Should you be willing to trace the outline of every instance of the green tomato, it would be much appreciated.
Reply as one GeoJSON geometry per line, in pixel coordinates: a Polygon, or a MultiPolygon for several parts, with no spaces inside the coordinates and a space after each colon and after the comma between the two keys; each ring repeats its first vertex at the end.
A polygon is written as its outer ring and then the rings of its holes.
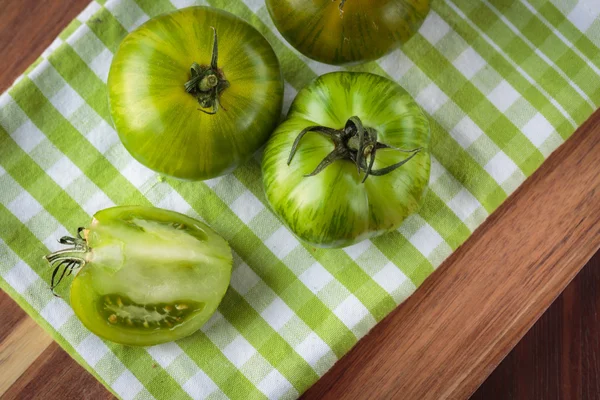
{"type": "Polygon", "coordinates": [[[78,238],[62,237],[61,244],[72,244],[71,248],[54,253],[46,257],[55,268],[52,278],[52,290],[68,274],[80,268],[70,287],[70,301],[76,315],[89,330],[102,338],[125,345],[147,346],[180,339],[197,331],[214,313],[229,286],[232,264],[232,254],[227,242],[204,223],[175,212],[149,207],[130,206],[109,208],[95,214],[89,228],[79,228],[78,238]]]}
{"type": "Polygon", "coordinates": [[[269,43],[254,27],[229,13],[209,7],[191,7],[151,19],[131,33],[123,40],[112,62],[108,79],[110,109],[115,127],[126,149],[142,164],[160,173],[190,180],[209,179],[229,172],[249,158],[268,138],[280,118],[283,96],[283,81],[278,60],[269,43]]]}
{"type": "Polygon", "coordinates": [[[337,65],[353,64],[376,60],[409,40],[419,29],[430,10],[429,0],[266,0],[267,7],[276,27],[290,44],[304,55],[320,62],[337,65]]]}
{"type": "Polygon", "coordinates": [[[302,239],[316,246],[327,247],[343,247],[396,229],[406,217],[420,207],[429,178],[430,166],[429,142],[430,133],[428,120],[411,96],[395,82],[373,74],[346,72],[336,72],[321,76],[299,92],[292,105],[286,121],[278,127],[267,144],[262,164],[263,178],[267,199],[271,207],[289,229],[302,239]]]}

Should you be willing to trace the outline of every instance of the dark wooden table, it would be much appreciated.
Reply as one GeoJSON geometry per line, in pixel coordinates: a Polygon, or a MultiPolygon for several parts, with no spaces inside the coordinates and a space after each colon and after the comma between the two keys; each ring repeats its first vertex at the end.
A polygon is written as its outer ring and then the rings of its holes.
{"type": "MultiPolygon", "coordinates": [[[[415,393],[421,393],[420,398],[468,398],[491,372],[472,399],[600,399],[600,318],[600,269],[600,189],[600,111],[596,114],[558,151],[456,252],[434,274],[412,297],[383,321],[306,394],[305,398],[392,398],[415,398],[415,393]],[[455,340],[447,341],[444,335],[461,335],[472,340],[472,346],[462,346],[455,340]],[[473,299],[488,295],[497,296],[490,307],[479,306],[473,299]],[[397,349],[397,335],[413,342],[412,349],[397,349]],[[402,387],[397,377],[413,373],[410,387],[402,387]],[[490,272],[501,279],[493,293],[486,292],[492,278],[490,272]],[[530,330],[531,325],[562,291],[561,295],[530,330]],[[508,225],[516,232],[510,236],[504,235],[508,225]],[[576,275],[595,252],[595,257],[576,275]]],[[[0,394],[6,399],[41,398],[80,398],[99,399],[112,397],[97,381],[66,354],[4,293],[0,293],[0,394]],[[15,329],[20,329],[28,340],[20,340],[22,352],[15,352],[15,329]]],[[[87,4],[88,0],[0,0],[0,52],[3,62],[0,72],[0,93],[49,45],[52,40],[87,4]]]]}

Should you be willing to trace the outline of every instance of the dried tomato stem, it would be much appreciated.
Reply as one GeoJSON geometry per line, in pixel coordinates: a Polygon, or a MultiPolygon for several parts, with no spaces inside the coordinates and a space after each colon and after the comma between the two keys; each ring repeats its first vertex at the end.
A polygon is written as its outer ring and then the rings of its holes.
{"type": "Polygon", "coordinates": [[[319,133],[331,139],[334,144],[334,149],[319,164],[314,171],[305,177],[315,176],[337,160],[350,160],[356,164],[359,177],[362,171],[366,173],[362,181],[363,184],[370,175],[379,176],[385,175],[394,171],[409,161],[420,152],[423,148],[418,148],[411,150],[406,150],[397,148],[378,142],[378,134],[376,130],[372,128],[365,128],[362,123],[359,117],[355,116],[348,119],[344,128],[339,130],[334,129],[322,126],[310,126],[301,131],[294,141],[288,160],[289,166],[297,150],[301,140],[307,133],[312,132],[319,133]],[[377,151],[381,149],[389,149],[411,154],[409,157],[397,163],[381,169],[375,170],[373,168],[377,151]]]}
{"type": "Polygon", "coordinates": [[[44,257],[54,269],[52,275],[50,288],[52,292],[56,297],[60,297],[55,291],[55,289],[65,276],[69,276],[74,271],[79,269],[85,265],[87,261],[85,256],[90,250],[85,239],[80,235],[84,228],[79,228],[76,238],[67,236],[63,237],[58,241],[62,244],[71,245],[71,247],[54,252],[44,257]],[[62,273],[59,273],[62,266],[62,273]]]}
{"type": "Polygon", "coordinates": [[[214,33],[213,48],[210,66],[201,66],[195,61],[190,68],[190,78],[184,85],[186,91],[195,97],[202,108],[211,109],[210,112],[200,108],[199,110],[207,114],[212,115],[216,114],[219,108],[219,101],[221,93],[230,86],[229,82],[225,79],[223,72],[218,67],[218,40],[216,28],[212,27],[214,33]]]}

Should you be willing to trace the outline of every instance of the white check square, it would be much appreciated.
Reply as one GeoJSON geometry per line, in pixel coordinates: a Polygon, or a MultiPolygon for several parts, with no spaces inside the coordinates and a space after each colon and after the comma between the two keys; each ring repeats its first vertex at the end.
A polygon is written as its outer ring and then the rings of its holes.
{"type": "Polygon", "coordinates": [[[330,351],[331,351],[329,347],[315,332],[312,332],[306,337],[307,338],[295,347],[295,351],[310,365],[314,367],[321,358],[330,351]]]}
{"type": "Polygon", "coordinates": [[[464,116],[459,122],[450,132],[451,136],[455,139],[460,146],[465,149],[467,148],[482,135],[483,135],[483,131],[472,121],[470,117],[464,116]]]}
{"type": "Polygon", "coordinates": [[[143,389],[143,385],[139,381],[133,374],[130,370],[125,370],[116,380],[111,386],[116,393],[124,400],[133,400],[139,392],[143,389]]]}
{"type": "Polygon", "coordinates": [[[3,277],[9,285],[13,287],[19,294],[23,294],[39,277],[22,259],[16,265],[3,275],[3,277]]]}
{"type": "Polygon", "coordinates": [[[432,228],[429,224],[425,224],[413,235],[409,239],[410,243],[426,257],[427,257],[444,241],[443,239],[436,230],[432,228]]]}
{"type": "Polygon", "coordinates": [[[479,202],[470,192],[463,188],[449,203],[448,201],[448,206],[463,222],[474,213],[473,212],[481,207],[481,205],[479,202]]]}
{"type": "Polygon", "coordinates": [[[48,304],[40,311],[40,315],[51,325],[52,325],[54,329],[59,330],[74,313],[70,306],[63,300],[59,298],[52,298],[48,304]]]}
{"type": "Polygon", "coordinates": [[[223,349],[223,353],[230,362],[238,368],[242,367],[257,351],[246,339],[239,335],[232,341],[232,342],[223,349]]]}
{"type": "Polygon", "coordinates": [[[193,376],[182,386],[185,391],[192,399],[197,400],[202,400],[206,398],[213,393],[218,390],[217,385],[213,382],[211,378],[206,375],[202,370],[200,370],[193,376]]]}
{"type": "Polygon", "coordinates": [[[45,136],[29,118],[22,125],[13,132],[11,136],[16,143],[27,153],[29,153],[40,143],[45,139],[45,136]]]}
{"type": "Polygon", "coordinates": [[[269,400],[275,400],[280,398],[293,387],[286,378],[278,371],[274,369],[256,386],[262,393],[266,395],[269,400]]]}
{"type": "Polygon", "coordinates": [[[257,214],[265,208],[262,203],[258,200],[254,194],[247,190],[241,195],[232,203],[230,207],[233,212],[246,224],[250,222],[257,214]]]}
{"type": "Polygon", "coordinates": [[[504,113],[507,109],[511,106],[520,98],[520,95],[506,80],[502,80],[488,95],[488,100],[494,104],[498,110],[504,113]]]}
{"type": "Polygon", "coordinates": [[[278,296],[274,301],[261,312],[261,316],[275,331],[279,331],[292,317],[294,313],[278,296]]]}
{"type": "Polygon", "coordinates": [[[152,357],[160,365],[164,368],[167,368],[183,351],[175,342],[170,342],[146,348],[148,352],[152,357]]]}
{"type": "Polygon", "coordinates": [[[437,44],[450,30],[450,26],[435,12],[431,11],[425,20],[419,31],[420,34],[433,45],[437,44]]]}
{"type": "Polygon", "coordinates": [[[109,350],[105,344],[100,338],[93,334],[89,334],[84,340],[82,340],[76,348],[76,350],[81,356],[90,366],[94,367],[102,358],[109,350]]]}
{"type": "Polygon", "coordinates": [[[350,329],[356,326],[363,318],[369,314],[369,312],[365,306],[354,295],[350,294],[343,302],[339,304],[337,308],[334,310],[334,314],[350,329]]]}
{"type": "Polygon", "coordinates": [[[35,216],[43,209],[36,199],[34,199],[27,191],[23,191],[12,201],[6,206],[14,216],[18,218],[21,222],[25,223],[35,216]]]}
{"type": "Polygon", "coordinates": [[[68,158],[66,156],[62,156],[55,164],[53,164],[46,172],[60,187],[64,189],[70,184],[77,178],[82,175],[82,171],[68,158]]]}
{"type": "Polygon", "coordinates": [[[542,114],[538,112],[535,115],[522,129],[522,131],[527,137],[536,147],[540,147],[549,136],[554,132],[554,128],[542,114]]]}
{"type": "Polygon", "coordinates": [[[471,80],[481,69],[485,67],[486,63],[484,59],[471,47],[469,47],[461,53],[454,61],[453,64],[467,79],[471,80]]]}
{"type": "Polygon", "coordinates": [[[518,167],[504,152],[500,151],[483,167],[497,183],[501,184],[505,182],[513,173],[517,171],[518,167]]]}
{"type": "Polygon", "coordinates": [[[305,271],[299,276],[300,281],[304,283],[309,290],[316,294],[331,281],[335,278],[319,263],[315,263],[305,271]]]}
{"type": "Polygon", "coordinates": [[[387,293],[391,293],[402,285],[407,279],[407,278],[397,266],[390,262],[385,265],[380,271],[373,276],[373,280],[381,286],[387,293]]]}

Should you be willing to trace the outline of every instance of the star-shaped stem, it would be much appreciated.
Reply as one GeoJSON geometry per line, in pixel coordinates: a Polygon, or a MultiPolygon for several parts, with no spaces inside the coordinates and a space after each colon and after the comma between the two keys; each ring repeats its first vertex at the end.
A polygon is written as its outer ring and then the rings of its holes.
{"type": "Polygon", "coordinates": [[[355,116],[348,119],[344,128],[340,130],[322,126],[310,126],[302,130],[296,138],[292,146],[288,160],[288,165],[292,162],[302,138],[309,132],[319,133],[332,140],[334,144],[334,149],[319,164],[312,173],[305,176],[315,176],[337,160],[349,160],[355,163],[359,175],[363,172],[365,173],[362,183],[366,181],[369,176],[381,176],[392,172],[404,165],[418,154],[423,148],[418,148],[410,150],[401,149],[378,142],[378,134],[376,130],[372,128],[364,127],[359,117],[355,116]],[[410,156],[392,165],[379,169],[373,169],[375,163],[377,150],[388,149],[410,154],[410,156]]]}
{"type": "Polygon", "coordinates": [[[194,95],[202,108],[198,110],[207,114],[212,115],[216,114],[219,109],[220,103],[220,94],[231,85],[225,78],[223,71],[218,68],[218,38],[216,29],[212,27],[213,31],[213,47],[212,51],[211,62],[209,66],[202,66],[195,62],[192,65],[190,69],[190,78],[184,85],[186,92],[194,95]],[[210,109],[210,111],[203,110],[210,109]]]}

